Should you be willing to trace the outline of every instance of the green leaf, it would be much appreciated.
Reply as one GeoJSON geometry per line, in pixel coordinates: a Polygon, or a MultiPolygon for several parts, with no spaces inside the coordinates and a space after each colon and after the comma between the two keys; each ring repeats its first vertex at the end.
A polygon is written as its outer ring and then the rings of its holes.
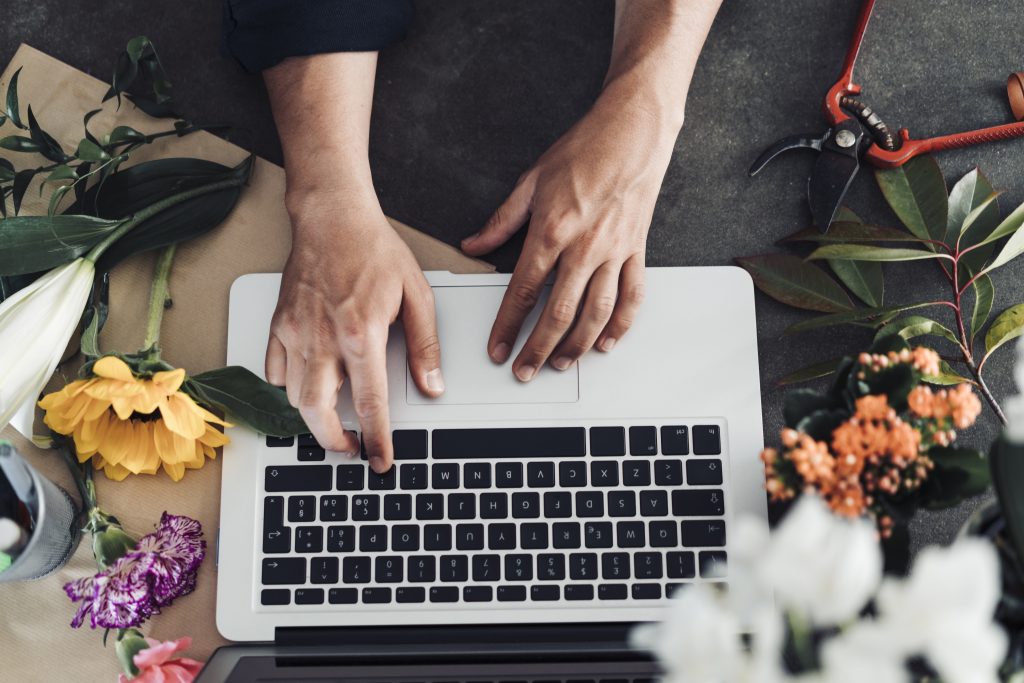
{"type": "Polygon", "coordinates": [[[126,47],[126,51],[129,57],[132,61],[137,63],[142,56],[144,50],[151,44],[149,40],[146,36],[137,36],[129,40],[126,47]]]}
{"type": "Polygon", "coordinates": [[[0,220],[0,275],[6,276],[27,274],[50,269],[81,256],[120,225],[122,221],[113,221],[78,215],[59,215],[55,216],[16,216],[0,220]]]}
{"type": "Polygon", "coordinates": [[[138,66],[137,61],[132,60],[127,51],[123,51],[118,57],[112,78],[111,85],[107,92],[104,96],[102,101],[106,101],[116,96],[118,101],[118,108],[120,105],[120,94],[130,87],[137,75],[138,71],[138,66]]]}
{"type": "Polygon", "coordinates": [[[839,243],[884,242],[908,242],[923,243],[920,239],[903,230],[866,224],[857,222],[833,222],[827,233],[822,233],[816,228],[803,229],[779,241],[781,243],[798,242],[839,243]]]}
{"type": "Polygon", "coordinates": [[[773,298],[785,304],[799,308],[825,312],[834,312],[852,309],[852,303],[844,290],[821,269],[795,256],[788,254],[767,254],[765,255],[739,258],[735,261],[749,273],[757,287],[773,298]]]}
{"type": "Polygon", "coordinates": [[[11,181],[15,176],[15,169],[13,163],[7,159],[0,158],[0,181],[11,181]]]}
{"type": "Polygon", "coordinates": [[[49,160],[60,163],[68,158],[58,142],[41,128],[38,123],[30,105],[28,108],[28,120],[31,139],[39,146],[40,153],[49,160]]]}
{"type": "MultiPolygon", "coordinates": [[[[948,211],[945,242],[951,245],[955,244],[967,231],[965,224],[970,214],[995,192],[991,184],[980,170],[975,168],[959,180],[950,191],[948,199],[948,211]]],[[[999,221],[998,205],[988,204],[980,216],[971,221],[975,231],[987,234],[999,221]],[[988,230],[983,229],[987,224],[988,230]]]]}
{"type": "Polygon", "coordinates": [[[987,321],[992,309],[994,300],[994,286],[991,279],[988,275],[981,275],[975,279],[971,285],[975,296],[975,300],[970,323],[970,338],[972,342],[987,321]]]}
{"type": "Polygon", "coordinates": [[[1001,193],[994,191],[970,211],[964,220],[957,238],[962,241],[963,236],[973,229],[983,232],[987,235],[997,224],[999,219],[998,198],[1001,193]]]}
{"type": "Polygon", "coordinates": [[[929,250],[879,247],[874,246],[851,244],[835,244],[820,247],[809,255],[808,260],[829,259],[836,259],[886,262],[891,261],[905,261],[940,258],[951,259],[947,254],[934,252],[929,250]]]}
{"type": "Polygon", "coordinates": [[[17,90],[19,77],[22,69],[20,67],[12,77],[7,89],[6,100],[6,116],[15,126],[21,129],[25,129],[25,125],[23,124],[20,116],[17,90]]]}
{"type": "Polygon", "coordinates": [[[986,358],[998,347],[1024,334],[1024,304],[1017,304],[1005,310],[994,320],[985,337],[986,358]]]}
{"type": "Polygon", "coordinates": [[[114,145],[126,142],[140,142],[145,141],[146,137],[144,134],[129,126],[116,126],[107,137],[108,144],[114,145]]]}
{"type": "Polygon", "coordinates": [[[78,176],[75,170],[66,164],[62,164],[53,169],[53,170],[46,178],[46,182],[66,180],[74,180],[78,178],[78,176]]]}
{"type": "Polygon", "coordinates": [[[849,415],[846,411],[839,409],[823,410],[813,412],[800,420],[794,429],[806,434],[818,441],[830,442],[833,431],[848,419],[849,415]]]}
{"type": "Polygon", "coordinates": [[[0,138],[0,148],[7,149],[13,151],[21,152],[38,153],[40,149],[39,145],[29,137],[12,135],[0,138]]]}
{"type": "Polygon", "coordinates": [[[1009,238],[993,261],[980,272],[987,273],[1011,261],[1024,252],[1024,231],[1020,230],[1016,230],[1009,238]]]}
{"type": "Polygon", "coordinates": [[[827,262],[840,281],[844,284],[859,298],[869,306],[877,307],[882,305],[884,294],[884,278],[881,264],[876,262],[831,259],[827,262]]]}
{"type": "Polygon", "coordinates": [[[986,244],[1015,233],[1024,225],[1024,204],[1021,204],[995,227],[991,233],[978,243],[980,244],[986,244]]]}
{"type": "Polygon", "coordinates": [[[903,364],[896,364],[887,367],[876,373],[870,374],[863,380],[858,380],[859,395],[874,395],[883,394],[887,397],[889,404],[899,412],[906,408],[907,397],[917,383],[917,375],[910,365],[903,364]]]}
{"type": "Polygon", "coordinates": [[[99,333],[103,323],[105,316],[97,306],[89,306],[86,311],[86,323],[80,338],[80,349],[83,354],[91,359],[98,358],[101,354],[99,346],[99,333]]]}
{"type": "Polygon", "coordinates": [[[81,161],[96,162],[106,161],[110,159],[110,155],[98,145],[87,138],[83,138],[79,143],[77,150],[76,155],[81,161]]]}
{"type": "Polygon", "coordinates": [[[938,376],[922,376],[921,381],[930,384],[941,386],[953,386],[964,383],[973,383],[972,380],[955,372],[946,360],[940,360],[939,367],[940,371],[938,376]]]}
{"type": "Polygon", "coordinates": [[[286,436],[309,432],[297,409],[290,405],[284,390],[267,383],[248,370],[239,366],[230,366],[189,377],[186,381],[185,390],[201,403],[223,410],[229,421],[244,424],[261,433],[276,436],[286,436]]]}
{"type": "Polygon", "coordinates": [[[943,240],[946,234],[948,210],[948,198],[944,178],[938,165],[930,155],[915,157],[902,166],[894,169],[884,169],[876,171],[876,179],[889,205],[904,224],[914,235],[922,239],[943,240]]]}
{"type": "Polygon", "coordinates": [[[12,190],[12,199],[14,211],[17,214],[20,210],[22,200],[27,189],[32,180],[38,171],[38,169],[26,169],[16,173],[13,183],[12,190]]]}
{"type": "Polygon", "coordinates": [[[69,184],[58,187],[54,190],[49,201],[47,215],[51,217],[55,215],[62,198],[73,189],[73,185],[69,184]]]}
{"type": "Polygon", "coordinates": [[[975,450],[958,447],[945,447],[935,446],[928,450],[928,457],[935,463],[935,467],[929,474],[922,489],[925,508],[934,510],[952,507],[966,499],[983,493],[990,484],[989,466],[983,454],[975,450]]]}
{"type": "Polygon", "coordinates": [[[959,346],[959,341],[956,335],[946,327],[931,319],[921,316],[909,316],[884,325],[876,336],[876,340],[892,334],[898,335],[905,340],[909,340],[919,336],[931,335],[945,338],[959,346]]]}
{"type": "Polygon", "coordinates": [[[992,481],[1006,525],[1007,535],[1014,549],[1018,558],[1024,559],[1024,497],[1020,493],[1020,482],[1024,480],[1024,445],[1011,443],[1003,436],[993,444],[989,457],[992,481]]]}
{"type": "Polygon", "coordinates": [[[806,331],[839,324],[857,323],[867,321],[880,325],[890,320],[897,314],[903,311],[935,305],[935,302],[928,302],[881,308],[867,308],[821,316],[799,322],[788,328],[784,333],[788,334],[806,331]]]}
{"type": "Polygon", "coordinates": [[[795,428],[804,418],[815,412],[837,408],[836,400],[831,396],[809,389],[802,388],[789,391],[785,394],[783,412],[784,422],[787,427],[795,428]]]}
{"type": "Polygon", "coordinates": [[[786,386],[829,376],[835,373],[843,359],[841,358],[835,358],[807,366],[784,376],[777,381],[778,386],[786,386]]]}

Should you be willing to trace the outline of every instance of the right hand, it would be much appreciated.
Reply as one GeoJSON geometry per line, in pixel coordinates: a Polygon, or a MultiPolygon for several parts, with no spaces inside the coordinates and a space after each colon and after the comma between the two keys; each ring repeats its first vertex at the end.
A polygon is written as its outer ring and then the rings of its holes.
{"type": "Polygon", "coordinates": [[[427,396],[436,397],[444,391],[432,292],[410,250],[393,230],[377,204],[358,209],[336,206],[328,200],[313,203],[317,207],[311,211],[292,211],[293,246],[284,270],[277,307],[272,320],[266,358],[266,377],[271,384],[285,386],[289,402],[298,409],[315,438],[325,449],[358,454],[361,446],[355,434],[344,431],[336,409],[339,391],[346,378],[351,382],[354,409],[361,428],[371,468],[381,474],[392,468],[393,454],[389,417],[386,348],[389,326],[401,316],[407,342],[409,367],[417,387],[427,396]]]}

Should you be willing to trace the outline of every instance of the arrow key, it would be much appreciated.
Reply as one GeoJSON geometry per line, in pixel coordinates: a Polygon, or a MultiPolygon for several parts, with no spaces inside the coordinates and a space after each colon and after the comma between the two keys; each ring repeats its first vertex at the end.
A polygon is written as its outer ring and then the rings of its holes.
{"type": "Polygon", "coordinates": [[[291,549],[291,530],[287,527],[273,527],[264,529],[263,538],[263,551],[265,554],[288,553],[291,549]]]}
{"type": "Polygon", "coordinates": [[[287,558],[265,558],[262,562],[262,584],[267,585],[298,584],[304,584],[306,580],[306,559],[299,557],[291,557],[287,558]]]}
{"type": "Polygon", "coordinates": [[[335,557],[316,557],[311,559],[310,568],[310,582],[314,584],[334,584],[338,582],[339,578],[339,560],[335,557]]]}

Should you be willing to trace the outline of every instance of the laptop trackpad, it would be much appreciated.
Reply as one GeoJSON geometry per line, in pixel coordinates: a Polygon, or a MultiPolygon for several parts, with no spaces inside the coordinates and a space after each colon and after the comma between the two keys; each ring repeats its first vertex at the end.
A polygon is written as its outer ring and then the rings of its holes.
{"type": "Polygon", "coordinates": [[[415,405],[429,404],[452,405],[485,404],[567,403],[579,401],[579,364],[562,373],[545,365],[531,382],[523,384],[514,378],[511,369],[512,361],[524,344],[535,324],[551,288],[546,286],[540,302],[525,322],[509,361],[502,365],[495,365],[487,355],[487,342],[493,322],[505,290],[504,286],[450,286],[434,288],[439,336],[442,349],[442,365],[446,386],[445,394],[436,400],[425,397],[418,391],[407,370],[406,393],[407,403],[415,405]]]}

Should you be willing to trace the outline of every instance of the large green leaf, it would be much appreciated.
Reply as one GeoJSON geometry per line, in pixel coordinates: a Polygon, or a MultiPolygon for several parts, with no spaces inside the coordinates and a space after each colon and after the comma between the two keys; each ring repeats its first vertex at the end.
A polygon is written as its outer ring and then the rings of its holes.
{"type": "Polygon", "coordinates": [[[934,462],[935,467],[926,480],[922,490],[926,509],[940,509],[954,506],[966,499],[983,493],[990,484],[989,466],[982,453],[968,448],[935,446],[928,450],[928,457],[934,462]]]}
{"type": "Polygon", "coordinates": [[[985,337],[986,356],[990,355],[996,348],[1024,334],[1024,304],[1017,304],[1005,310],[994,320],[985,337]]]}
{"type": "Polygon", "coordinates": [[[833,244],[819,247],[807,258],[811,260],[824,259],[834,259],[887,262],[894,261],[905,261],[940,258],[950,258],[947,254],[921,249],[889,248],[855,244],[833,244]]]}
{"type": "Polygon", "coordinates": [[[795,428],[803,419],[813,413],[824,410],[831,410],[839,407],[834,397],[813,390],[801,388],[792,390],[785,394],[783,411],[784,421],[787,427],[795,428]]]}
{"type": "Polygon", "coordinates": [[[904,224],[914,235],[922,239],[943,240],[946,235],[948,207],[948,197],[942,172],[933,158],[927,155],[913,158],[901,167],[876,171],[876,179],[889,205],[904,224]]]}
{"type": "Polygon", "coordinates": [[[123,222],[118,220],[107,220],[83,215],[59,215],[55,216],[15,216],[0,220],[0,274],[7,276],[27,274],[49,269],[67,262],[84,254],[123,222]]]}
{"type": "Polygon", "coordinates": [[[838,278],[859,298],[869,306],[876,307],[883,305],[884,289],[884,280],[881,262],[828,259],[829,265],[838,278]]]}
{"type": "MultiPolygon", "coordinates": [[[[945,242],[953,246],[965,231],[964,224],[970,214],[996,192],[989,181],[979,169],[975,168],[959,180],[950,191],[948,199],[948,209],[945,242]]],[[[982,215],[972,221],[974,230],[987,236],[999,221],[998,206],[993,203],[986,206],[982,215]],[[983,230],[986,225],[988,230],[983,230]]]]}
{"type": "Polygon", "coordinates": [[[970,323],[970,338],[972,342],[987,321],[992,309],[994,300],[994,286],[991,279],[988,275],[981,275],[973,281],[972,286],[975,296],[975,300],[970,323]]]}
{"type": "Polygon", "coordinates": [[[939,375],[934,375],[922,376],[922,382],[939,386],[954,386],[963,383],[973,383],[973,380],[955,372],[946,360],[940,360],[939,371],[939,375]]]}
{"type": "Polygon", "coordinates": [[[1010,237],[999,252],[995,259],[980,272],[984,273],[989,272],[1008,263],[1024,252],[1024,230],[1017,229],[1010,237]]]}
{"type": "Polygon", "coordinates": [[[20,116],[18,95],[17,93],[19,76],[22,69],[19,67],[14,74],[9,82],[6,97],[6,114],[8,119],[17,127],[23,129],[25,128],[20,116]]]}
{"type": "Polygon", "coordinates": [[[796,242],[842,243],[877,242],[911,242],[922,243],[919,238],[903,230],[855,222],[833,222],[826,234],[815,228],[810,228],[799,231],[779,241],[781,243],[796,242]]]}
{"type": "Polygon", "coordinates": [[[788,305],[804,309],[826,312],[835,312],[849,310],[853,304],[844,290],[821,269],[793,255],[787,254],[767,254],[765,255],[739,258],[735,261],[749,272],[757,287],[773,298],[788,305]]]}
{"type": "Polygon", "coordinates": [[[926,317],[914,315],[899,319],[885,325],[876,335],[876,341],[889,335],[898,335],[905,340],[909,340],[919,336],[933,335],[945,338],[959,346],[959,341],[955,333],[938,322],[926,317]]]}
{"type": "Polygon", "coordinates": [[[779,386],[785,386],[804,382],[829,376],[835,373],[843,360],[842,358],[834,358],[828,360],[812,364],[788,374],[776,381],[779,386]]]}
{"type": "Polygon", "coordinates": [[[979,244],[987,244],[1017,232],[1024,223],[1024,204],[1021,204],[995,227],[979,244]]]}
{"type": "Polygon", "coordinates": [[[290,405],[284,390],[267,383],[245,368],[238,366],[229,366],[189,377],[185,384],[185,390],[201,403],[223,410],[230,421],[246,425],[262,433],[275,436],[289,436],[309,431],[298,411],[290,405]]]}
{"type": "Polygon", "coordinates": [[[890,320],[902,311],[936,305],[934,302],[928,302],[890,307],[874,308],[866,308],[835,313],[805,320],[790,326],[784,333],[789,334],[842,324],[869,322],[880,325],[890,320]]]}

